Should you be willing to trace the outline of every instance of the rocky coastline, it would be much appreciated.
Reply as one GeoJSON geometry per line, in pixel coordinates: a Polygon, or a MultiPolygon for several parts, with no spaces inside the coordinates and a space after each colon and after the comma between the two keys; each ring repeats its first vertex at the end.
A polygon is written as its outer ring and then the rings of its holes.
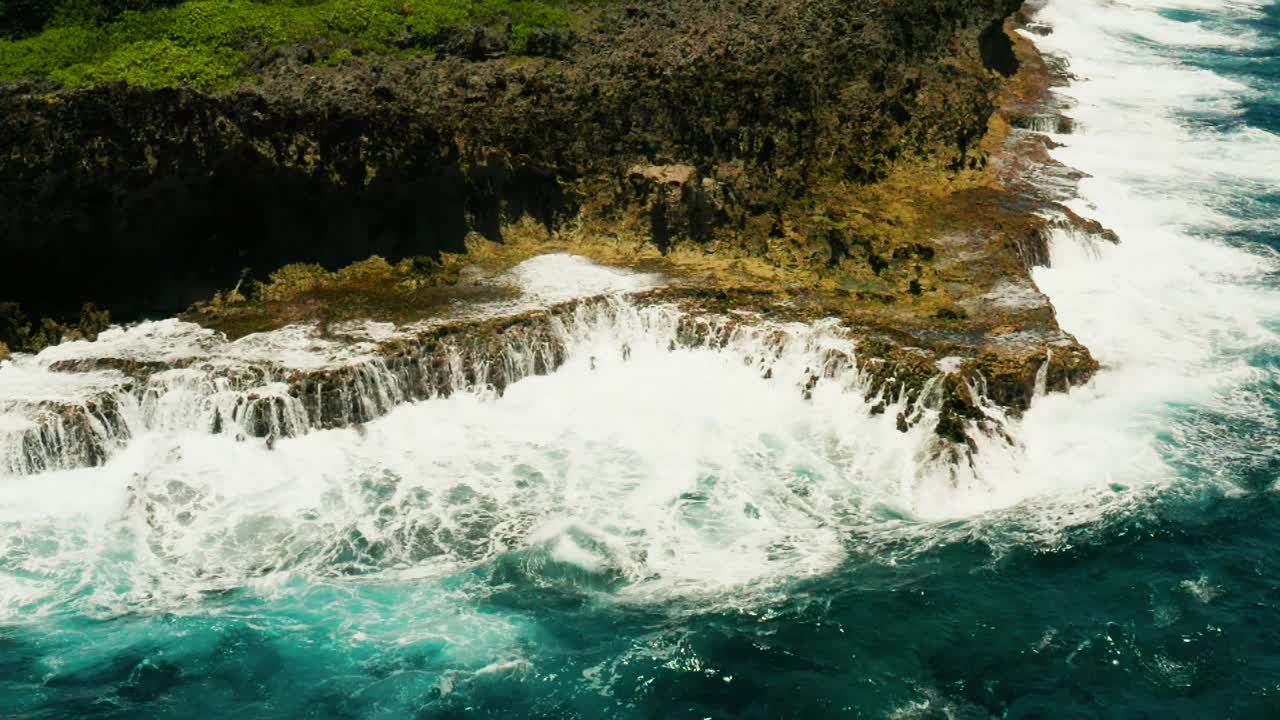
{"type": "MultiPolygon", "coordinates": [[[[443,394],[457,382],[433,371],[465,338],[473,385],[497,388],[526,374],[549,372],[560,362],[546,322],[593,299],[500,317],[431,324],[445,309],[504,297],[489,279],[538,254],[567,253],[670,278],[664,287],[630,294],[633,303],[678,305],[691,323],[680,344],[692,347],[717,342],[703,327],[835,318],[857,346],[843,361],[865,375],[870,413],[896,403],[904,432],[926,403],[936,413],[938,441],[958,458],[974,448],[972,432],[1001,433],[1001,418],[1023,412],[1039,392],[1064,391],[1089,379],[1098,367],[1086,349],[1058,326],[1051,304],[1030,279],[1031,268],[1047,263],[1049,235],[1060,230],[1114,243],[1115,235],[1059,205],[1078,176],[1048,158],[1045,130],[1068,131],[1070,122],[1051,94],[1066,70],[1043,58],[1019,30],[1034,29],[1034,6],[1005,0],[840,2],[831,0],[604,3],[542,55],[511,57],[501,50],[309,65],[301,47],[279,48],[253,81],[219,94],[112,84],[67,90],[33,79],[0,86],[0,233],[11,261],[0,275],[0,338],[13,351],[35,351],[64,339],[92,337],[113,317],[122,321],[176,315],[233,339],[294,326],[336,342],[333,327],[362,320],[431,328],[375,343],[370,357],[393,378],[386,403],[368,409],[350,401],[367,362],[278,375],[279,395],[245,394],[248,433],[264,437],[365,422],[400,402],[443,394]],[[540,359],[521,372],[498,371],[512,335],[542,339],[540,359]]],[[[142,398],[152,375],[179,368],[108,354],[52,367],[58,372],[119,371],[142,398]]],[[[81,419],[84,463],[102,462],[94,423],[81,419]]],[[[84,412],[50,405],[42,428],[84,412]]],[[[234,372],[213,368],[209,377],[235,383],[234,372]]]]}

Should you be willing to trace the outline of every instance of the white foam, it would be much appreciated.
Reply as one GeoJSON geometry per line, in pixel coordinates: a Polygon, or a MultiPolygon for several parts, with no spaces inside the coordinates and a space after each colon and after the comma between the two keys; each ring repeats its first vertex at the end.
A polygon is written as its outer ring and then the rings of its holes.
{"type": "MultiPolygon", "coordinates": [[[[273,437],[302,434],[313,427],[345,423],[351,418],[320,417],[291,393],[286,381],[301,372],[341,368],[355,374],[355,388],[332,410],[373,418],[405,399],[406,391],[378,354],[379,342],[464,318],[479,319],[544,309],[572,300],[625,293],[655,287],[663,280],[658,275],[601,267],[582,257],[558,254],[529,258],[493,282],[519,289],[519,299],[474,304],[451,309],[427,322],[403,329],[385,321],[340,323],[331,334],[312,324],[298,324],[229,341],[220,333],[176,319],[110,328],[95,341],[68,342],[0,365],[0,472],[21,474],[96,462],[131,436],[147,430],[201,430],[238,435],[268,434],[273,437]],[[73,372],[68,369],[122,366],[128,362],[145,369],[144,377],[128,378],[118,371],[73,372]],[[111,406],[111,418],[102,417],[103,402],[111,406]],[[173,368],[155,372],[156,365],[173,368]]],[[[457,356],[452,389],[465,389],[468,369],[457,356]]],[[[518,359],[533,365],[533,356],[518,359]]]]}
{"type": "MultiPolygon", "coordinates": [[[[1123,243],[1094,249],[1089,258],[1063,236],[1054,240],[1052,267],[1037,272],[1036,281],[1052,298],[1063,323],[1112,368],[1166,369],[1197,385],[1194,376],[1232,350],[1259,345],[1274,339],[1265,321],[1280,315],[1280,298],[1249,283],[1275,266],[1261,255],[1214,241],[1211,236],[1236,224],[1227,212],[1250,183],[1280,183],[1280,137],[1252,128],[1226,131],[1189,125],[1182,116],[1198,104],[1235,109],[1238,97],[1248,90],[1238,82],[1182,66],[1134,41],[1131,34],[1151,37],[1152,29],[1184,24],[1193,36],[1198,26],[1166,20],[1153,12],[1161,8],[1220,10],[1222,3],[1160,2],[1086,2],[1050,2],[1043,15],[1056,29],[1050,37],[1037,39],[1046,51],[1066,54],[1080,79],[1064,90],[1085,130],[1059,139],[1065,146],[1054,151],[1056,158],[1091,175],[1081,183],[1078,209],[1117,231],[1123,243]]],[[[1256,3],[1230,3],[1229,9],[1257,8],[1256,3]]]]}
{"type": "MultiPolygon", "coordinates": [[[[1183,112],[1234,114],[1241,82],[1179,65],[1154,46],[1238,48],[1262,40],[1158,17],[1154,10],[1173,7],[1251,13],[1256,3],[1051,0],[1044,13],[1056,32],[1036,42],[1070,55],[1081,80],[1068,89],[1081,132],[1059,138],[1058,158],[1089,173],[1076,208],[1120,232],[1122,244],[1087,246],[1066,232],[1052,240],[1052,267],[1036,271],[1036,283],[1054,301],[1061,321],[1107,365],[1094,382],[1068,393],[1043,395],[1021,420],[1007,422],[1017,442],[980,436],[972,464],[937,462],[929,421],[898,432],[899,403],[871,415],[864,380],[852,369],[835,370],[805,399],[801,389],[832,350],[848,355],[853,345],[834,325],[772,327],[726,339],[723,347],[671,351],[677,316],[668,309],[628,307],[573,326],[569,358],[561,372],[512,384],[501,400],[482,390],[400,408],[358,430],[326,431],[267,445],[156,426],[140,434],[103,468],[52,473],[0,484],[0,619],[31,618],[54,607],[68,586],[96,588],[78,607],[87,612],[181,607],[208,591],[247,586],[265,593],[292,592],[284,578],[432,578],[537,551],[547,559],[518,565],[521,573],[564,564],[574,572],[533,578],[543,583],[618,581],[620,597],[633,602],[706,597],[737,604],[790,580],[832,571],[850,555],[979,534],[987,540],[1054,542],[1065,531],[1127,507],[1179,480],[1158,442],[1175,404],[1200,403],[1248,413],[1230,391],[1258,375],[1240,355],[1277,339],[1267,323],[1280,317],[1277,295],[1254,281],[1275,268],[1273,259],[1211,239],[1234,224],[1229,186],[1276,182],[1280,147],[1275,137],[1249,128],[1226,133],[1184,121],[1183,112]]],[[[591,293],[630,291],[660,283],[661,278],[598,268],[566,255],[530,260],[510,273],[533,306],[591,293]]],[[[108,334],[107,343],[139,343],[159,358],[218,352],[207,337],[178,324],[108,334]]],[[[248,356],[266,358],[314,339],[298,330],[243,345],[248,356]]],[[[79,345],[38,358],[39,362],[84,351],[79,345]]]]}
{"type": "Polygon", "coordinates": [[[1262,4],[1144,0],[1050,0],[1040,17],[1055,28],[1050,36],[1033,38],[1044,51],[1067,57],[1076,81],[1063,90],[1079,132],[1055,137],[1063,146],[1052,152],[1057,159],[1087,173],[1074,208],[1119,233],[1121,244],[1090,243],[1065,231],[1051,239],[1051,266],[1035,270],[1036,284],[1051,298],[1062,326],[1076,335],[1105,366],[1094,382],[1069,394],[1041,397],[1014,430],[1024,450],[1022,457],[980,452],[979,472],[988,477],[1020,477],[1033,495],[1047,493],[1059,498],[1032,511],[1043,519],[1059,513],[1064,523],[1084,522],[1118,499],[1109,486],[1158,488],[1178,481],[1160,434],[1169,431],[1171,412],[1190,404],[1218,405],[1245,418],[1262,410],[1235,399],[1234,389],[1257,379],[1262,371],[1247,364],[1248,351],[1280,342],[1272,324],[1280,315],[1280,296],[1262,281],[1278,267],[1273,254],[1227,244],[1216,237],[1242,225],[1236,216],[1240,197],[1280,182],[1280,138],[1259,129],[1220,124],[1239,111],[1239,99],[1254,91],[1243,82],[1181,64],[1174,56],[1188,47],[1248,48],[1263,40],[1251,35],[1157,16],[1159,9],[1197,9],[1227,18],[1255,12],[1262,4]],[[1217,126],[1191,122],[1188,115],[1217,115],[1217,126]],[[1013,461],[1003,470],[988,464],[1013,461]]]}
{"type": "MultiPolygon", "coordinates": [[[[367,356],[373,347],[366,343],[339,342],[322,337],[316,327],[309,325],[294,325],[273,331],[253,334],[229,343],[222,334],[189,322],[169,320],[143,322],[129,327],[113,327],[101,333],[95,341],[70,341],[46,349],[34,358],[20,358],[13,366],[17,368],[35,366],[49,367],[55,364],[106,358],[130,360],[143,363],[191,364],[196,362],[224,367],[255,363],[290,369],[314,369],[339,365],[367,356]]],[[[0,386],[10,370],[0,368],[0,386]]]]}
{"type": "Polygon", "coordinates": [[[510,271],[509,275],[530,300],[553,304],[578,298],[600,295],[608,293],[631,292],[657,287],[665,284],[664,277],[655,273],[643,273],[624,269],[601,266],[583,257],[560,253],[536,256],[522,262],[510,271]]]}
{"type": "Polygon", "coordinates": [[[78,402],[87,397],[104,392],[114,391],[126,383],[126,377],[115,371],[83,373],[64,373],[52,372],[37,364],[24,362],[15,362],[0,370],[0,408],[19,403],[54,402],[78,402]]]}
{"type": "MultiPolygon", "coordinates": [[[[371,357],[376,343],[402,334],[393,323],[364,321],[340,324],[336,329],[347,340],[333,340],[313,324],[295,324],[273,331],[254,333],[229,343],[222,334],[190,322],[170,319],[144,322],[127,327],[113,327],[101,333],[95,341],[70,341],[44,350],[35,358],[23,357],[0,368],[0,398],[9,385],[31,383],[31,379],[11,380],[17,369],[102,358],[121,358],[139,362],[192,364],[196,362],[223,367],[251,364],[266,365],[292,370],[311,370],[340,366],[371,357]]],[[[560,253],[537,256],[524,261],[494,280],[495,284],[513,286],[521,292],[518,300],[476,303],[442,313],[429,324],[440,324],[462,319],[509,314],[547,308],[557,304],[589,297],[638,291],[662,286],[666,281],[658,274],[601,266],[584,257],[560,253]]]]}
{"type": "MultiPolygon", "coordinates": [[[[83,551],[36,558],[13,546],[0,567],[29,577],[45,572],[56,578],[101,572],[104,565],[128,576],[96,592],[92,607],[122,611],[139,603],[175,607],[197,602],[202,593],[246,585],[276,593],[289,584],[264,579],[279,575],[324,578],[361,575],[400,579],[437,577],[542,547],[550,562],[622,582],[621,596],[639,602],[668,598],[754,595],[786,580],[831,571],[848,553],[844,527],[899,523],[896,517],[946,508],[917,473],[934,440],[928,421],[905,434],[896,429],[897,403],[881,415],[869,415],[861,378],[848,359],[853,343],[831,324],[770,326],[721,335],[725,349],[671,350],[680,313],[665,307],[638,309],[620,302],[610,312],[588,313],[569,326],[571,351],[564,370],[512,384],[500,400],[484,390],[402,407],[358,430],[324,431],[267,445],[193,432],[148,430],[101,468],[51,473],[0,484],[0,522],[12,544],[49,532],[83,551]],[[40,491],[47,487],[75,488],[75,502],[59,503],[40,491]],[[805,399],[802,388],[840,357],[845,358],[805,399]],[[902,483],[917,485],[921,503],[902,498],[902,483]],[[900,507],[893,520],[882,519],[886,503],[900,507]]],[[[546,582],[579,582],[572,575],[541,578],[546,582]]],[[[43,603],[51,602],[59,584],[51,579],[43,603]]]]}

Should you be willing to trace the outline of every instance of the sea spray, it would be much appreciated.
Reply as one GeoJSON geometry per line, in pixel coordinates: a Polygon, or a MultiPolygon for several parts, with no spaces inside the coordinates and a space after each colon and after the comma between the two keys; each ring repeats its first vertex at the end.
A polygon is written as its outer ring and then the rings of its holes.
{"type": "MultiPolygon", "coordinates": [[[[1263,244],[1276,228],[1277,211],[1257,199],[1280,181],[1280,135],[1241,122],[1247,102],[1268,88],[1249,86],[1244,77],[1168,59],[1179,53],[1250,53],[1267,41],[1252,31],[1239,31],[1240,20],[1261,17],[1264,2],[1211,3],[1188,0],[1150,3],[1049,2],[1040,15],[1055,31],[1034,41],[1045,51],[1068,59],[1074,81],[1060,91],[1078,128],[1074,134],[1054,137],[1062,146],[1051,151],[1055,158],[1086,173],[1073,208],[1119,233],[1120,245],[1090,244],[1061,232],[1052,237],[1050,266],[1035,270],[1036,283],[1052,298],[1061,324],[1088,346],[1105,367],[1091,387],[1071,395],[1086,404],[1076,415],[1091,424],[1105,418],[1112,432],[1095,438],[1087,447],[1116,449],[1092,475],[1131,482],[1117,471],[1117,461],[1154,451],[1161,455],[1163,469],[1146,472],[1172,481],[1185,462],[1204,467],[1239,453],[1220,441],[1215,449],[1186,443],[1200,422],[1187,408],[1213,408],[1240,425],[1273,416],[1268,399],[1246,389],[1266,380],[1267,371],[1254,362],[1258,349],[1277,346],[1280,297],[1269,280],[1280,266],[1275,252],[1263,244]],[[1178,21],[1152,10],[1209,13],[1194,21],[1178,21]]],[[[1038,424],[1040,411],[1062,413],[1066,398],[1046,398],[1024,421],[1038,424]]]]}

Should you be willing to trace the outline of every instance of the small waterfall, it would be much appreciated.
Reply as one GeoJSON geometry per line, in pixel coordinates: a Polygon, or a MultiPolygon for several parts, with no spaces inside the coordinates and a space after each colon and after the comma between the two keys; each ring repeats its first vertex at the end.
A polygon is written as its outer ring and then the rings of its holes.
{"type": "Polygon", "coordinates": [[[1042,134],[1071,134],[1074,129],[1074,124],[1069,118],[1057,113],[1043,113],[1021,118],[1016,123],[1019,128],[1042,134]]]}
{"type": "MultiPolygon", "coordinates": [[[[5,368],[6,376],[27,384],[32,392],[0,402],[0,469],[18,475],[99,464],[131,437],[146,431],[196,431],[240,437],[277,438],[297,436],[315,429],[343,427],[371,420],[408,401],[444,396],[482,386],[499,389],[528,375],[553,371],[563,359],[563,339],[550,332],[549,317],[534,318],[531,326],[492,338],[473,336],[415,338],[403,347],[373,348],[335,364],[322,363],[300,369],[271,362],[221,357],[197,363],[177,361],[178,368],[151,362],[131,362],[126,358],[96,356],[93,343],[78,349],[86,354],[73,360],[38,357],[25,359],[21,368],[5,368]],[[40,387],[55,388],[77,384],[64,398],[40,398],[40,387]]],[[[184,333],[195,332],[193,328],[174,327],[184,333]]]]}
{"type": "Polygon", "coordinates": [[[12,404],[0,405],[0,472],[21,475],[100,464],[108,458],[112,451],[124,444],[133,433],[126,419],[131,413],[134,398],[127,394],[115,395],[105,394],[88,398],[76,403],[43,403],[28,407],[16,407],[12,404]]]}
{"type": "MultiPolygon", "coordinates": [[[[345,323],[325,330],[299,324],[230,342],[215,331],[172,319],[104,332],[96,342],[70,342],[7,364],[0,372],[0,470],[14,476],[102,464],[133,439],[151,433],[194,432],[243,440],[262,439],[270,450],[278,440],[369,423],[403,405],[468,393],[497,398],[516,382],[557,372],[569,362],[586,362],[588,371],[630,361],[633,355],[703,349],[734,355],[762,381],[787,384],[805,402],[834,391],[848,414],[883,418],[891,430],[928,439],[917,466],[960,461],[976,452],[975,432],[1006,440],[1004,413],[984,396],[988,381],[975,374],[977,365],[874,339],[866,358],[859,357],[857,333],[834,320],[785,322],[744,311],[727,312],[691,291],[665,287],[653,277],[597,266],[578,257],[550,255],[527,260],[511,272],[526,294],[517,302],[475,306],[421,324],[398,327],[385,323],[345,323]]],[[[1021,378],[1007,366],[992,377],[995,401],[1024,407],[1032,378],[1021,378]]],[[[1035,290],[1009,287],[999,300],[1018,303],[1035,290]]],[[[1045,392],[1047,360],[1035,382],[1036,393],[1045,392]]]]}
{"type": "MultiPolygon", "coordinates": [[[[641,305],[621,297],[606,297],[568,303],[494,323],[437,328],[400,336],[330,364],[322,359],[293,366],[218,355],[219,346],[204,344],[209,355],[196,361],[186,358],[168,364],[138,358],[98,355],[94,344],[83,344],[74,358],[64,351],[25,360],[22,370],[35,388],[78,377],[84,387],[55,403],[34,397],[14,400],[0,407],[6,421],[0,430],[5,472],[19,475],[102,463],[129,438],[146,431],[197,431],[246,438],[280,438],[364,423],[388,413],[398,405],[477,389],[501,394],[508,385],[527,377],[555,372],[571,354],[592,351],[584,348],[606,342],[615,346],[598,352],[623,357],[644,343],[665,348],[710,347],[720,349],[735,345],[767,375],[788,342],[814,342],[808,335],[830,331],[830,323],[814,328],[751,327],[740,318],[693,315],[666,304],[641,305]]],[[[836,377],[840,368],[854,367],[851,343],[842,352],[818,358],[796,383],[811,388],[817,376],[836,377]]],[[[170,325],[168,330],[180,335],[201,334],[195,326],[170,325]]],[[[128,332],[139,336],[155,329],[143,327],[128,332]]]]}
{"type": "Polygon", "coordinates": [[[1045,359],[1039,367],[1036,373],[1034,386],[1033,397],[1038,398],[1044,397],[1047,393],[1047,388],[1048,372],[1052,362],[1052,348],[1046,349],[1046,355],[1045,359]]]}
{"type": "MultiPolygon", "coordinates": [[[[956,388],[944,384],[941,371],[918,387],[880,360],[871,375],[859,364],[854,337],[834,320],[811,323],[765,321],[748,313],[707,314],[653,297],[606,295],[494,320],[402,331],[376,344],[358,344],[331,358],[294,353],[290,364],[262,361],[260,354],[232,354],[230,344],[203,344],[204,356],[159,362],[146,358],[106,357],[92,344],[24,360],[21,371],[45,384],[77,379],[86,387],[53,405],[41,399],[15,400],[4,406],[5,423],[0,429],[5,472],[16,475],[101,464],[132,437],[150,431],[192,431],[269,441],[366,423],[404,404],[478,391],[500,396],[512,384],[525,378],[555,372],[573,357],[589,358],[592,366],[628,361],[633,352],[704,348],[737,355],[764,380],[789,383],[805,400],[830,384],[848,398],[849,412],[883,414],[890,405],[898,408],[889,417],[900,429],[937,424],[946,396],[956,388]]],[[[313,342],[301,327],[280,331],[294,342],[313,342]]],[[[166,330],[180,337],[203,333],[193,326],[171,325],[166,330]]],[[[256,344],[286,343],[286,339],[257,338],[256,344]]],[[[126,332],[139,335],[158,330],[141,326],[126,332]]]]}

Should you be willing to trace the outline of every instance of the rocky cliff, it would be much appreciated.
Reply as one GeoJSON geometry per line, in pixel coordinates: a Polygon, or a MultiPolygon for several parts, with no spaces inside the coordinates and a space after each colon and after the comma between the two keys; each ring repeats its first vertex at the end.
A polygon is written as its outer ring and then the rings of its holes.
{"type": "MultiPolygon", "coordinates": [[[[1007,72],[1013,67],[999,23],[1013,9],[1009,0],[668,0],[617,5],[594,13],[585,31],[560,38],[558,58],[471,60],[443,54],[409,60],[351,60],[334,67],[306,64],[305,48],[278,48],[256,81],[219,96],[178,89],[146,90],[116,83],[61,93],[42,84],[10,85],[0,97],[0,239],[10,260],[0,272],[2,294],[25,305],[30,316],[75,312],[85,300],[111,308],[119,318],[175,311],[234,282],[244,267],[263,274],[289,262],[312,261],[333,267],[378,253],[393,258],[461,251],[469,231],[499,241],[503,225],[527,216],[554,228],[588,210],[605,217],[643,211],[652,243],[664,250],[681,241],[720,241],[746,254],[765,255],[782,228],[780,215],[821,176],[862,184],[882,178],[903,158],[933,157],[957,168],[982,164],[977,145],[993,107],[996,80],[987,67],[1007,72]]],[[[848,253],[849,247],[808,247],[815,238],[803,238],[785,254],[848,253]]]]}
{"type": "MultiPolygon", "coordinates": [[[[834,315],[865,330],[867,354],[887,376],[910,378],[915,393],[948,357],[980,374],[992,398],[1015,411],[1026,406],[1046,368],[1050,390],[1083,381],[1096,367],[1088,353],[1058,328],[1051,308],[1026,271],[1044,258],[1044,233],[1054,221],[1045,199],[1012,188],[988,163],[1013,151],[1009,125],[997,108],[1034,105],[1047,85],[1018,71],[1033,49],[1016,49],[1008,28],[1016,0],[656,0],[579,5],[576,30],[541,32],[514,58],[510,26],[451,28],[427,56],[350,58],[326,64],[306,42],[253,50],[252,79],[222,94],[111,83],[67,90],[41,80],[10,83],[0,93],[0,233],[7,261],[0,269],[0,296],[20,303],[29,317],[73,318],[90,301],[124,319],[165,315],[236,286],[189,316],[232,333],[330,317],[343,301],[292,294],[256,282],[285,264],[307,262],[333,269],[366,257],[439,258],[466,252],[500,265],[550,249],[567,249],[611,262],[657,264],[726,302],[781,303],[809,316],[834,315]]],[[[960,440],[955,424],[981,416],[960,381],[946,387],[952,422],[938,433],[960,440]]],[[[379,301],[355,303],[359,314],[399,313],[415,304],[390,283],[379,301]]],[[[415,261],[413,290],[459,281],[432,261],[415,261]]],[[[7,342],[20,346],[25,336],[12,321],[7,342]]]]}

